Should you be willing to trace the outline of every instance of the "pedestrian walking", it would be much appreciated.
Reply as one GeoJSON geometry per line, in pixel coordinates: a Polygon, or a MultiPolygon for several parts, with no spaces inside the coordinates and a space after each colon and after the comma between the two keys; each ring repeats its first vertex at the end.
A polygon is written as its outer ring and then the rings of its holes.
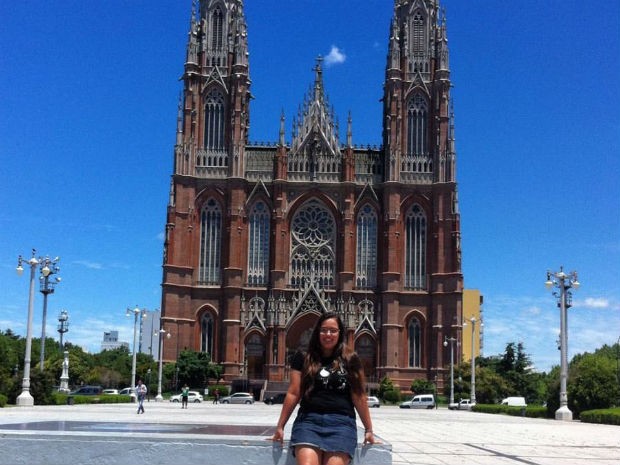
{"type": "Polygon", "coordinates": [[[182,408],[187,409],[188,405],[189,389],[189,387],[185,384],[182,389],[181,397],[182,401],[182,408]]]}
{"type": "Polygon", "coordinates": [[[216,388],[214,392],[213,404],[219,404],[219,398],[220,396],[219,389],[216,388]]]}
{"type": "Polygon", "coordinates": [[[137,386],[135,388],[135,392],[137,397],[138,403],[138,408],[137,412],[138,414],[142,413],[143,414],[145,410],[143,404],[146,397],[147,391],[147,386],[142,383],[141,379],[139,379],[138,382],[137,386]]]}

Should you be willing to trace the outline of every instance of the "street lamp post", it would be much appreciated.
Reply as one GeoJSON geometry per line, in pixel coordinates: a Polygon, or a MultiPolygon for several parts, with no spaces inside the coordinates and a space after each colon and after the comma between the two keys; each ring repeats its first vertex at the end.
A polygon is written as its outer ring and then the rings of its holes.
{"type": "Polygon", "coordinates": [[[545,284],[548,289],[555,287],[559,289],[559,293],[555,292],[553,294],[558,300],[558,306],[560,309],[560,348],[561,356],[560,379],[560,405],[558,409],[555,413],[555,420],[562,420],[571,421],[573,416],[568,406],[567,387],[568,368],[567,353],[568,346],[567,341],[568,337],[567,332],[567,309],[572,306],[572,295],[570,291],[571,288],[577,289],[580,285],[577,276],[577,272],[574,271],[567,274],[563,272],[563,267],[560,267],[560,272],[555,272],[547,271],[547,280],[545,284]]]}
{"type": "Polygon", "coordinates": [[[126,308],[126,316],[134,315],[134,325],[133,348],[132,366],[131,381],[131,387],[132,397],[136,396],[135,390],[136,382],[136,371],[137,343],[137,339],[138,319],[146,317],[146,309],[140,309],[136,306],[134,309],[126,308]]]}
{"type": "MultiPolygon", "coordinates": [[[[472,357],[471,364],[471,379],[470,384],[471,386],[470,399],[471,405],[476,403],[475,378],[475,328],[477,320],[473,315],[469,320],[471,323],[472,328],[471,345],[471,353],[472,357]]],[[[468,324],[464,321],[463,326],[465,326],[468,324]]],[[[480,322],[480,326],[482,326],[482,322],[480,322]]]]}
{"type": "Polygon", "coordinates": [[[454,403],[454,344],[457,340],[456,338],[444,336],[444,347],[447,347],[450,343],[450,398],[449,403],[452,404],[454,403]]]}
{"type": "Polygon", "coordinates": [[[29,289],[28,312],[27,329],[25,355],[24,360],[24,368],[21,394],[17,397],[16,402],[17,406],[30,406],[34,405],[34,400],[30,392],[30,369],[31,359],[32,337],[32,331],[34,308],[34,300],[35,294],[34,290],[35,274],[36,267],[41,261],[35,257],[36,252],[33,248],[31,259],[27,261],[20,255],[18,258],[18,265],[16,269],[18,275],[22,276],[24,269],[22,265],[25,263],[30,267],[30,282],[29,289]]]}
{"type": "Polygon", "coordinates": [[[59,322],[57,330],[59,334],[59,340],[60,348],[62,351],[64,347],[63,344],[63,336],[69,329],[69,324],[68,319],[69,319],[67,310],[61,310],[58,320],[59,322]]]}
{"type": "Polygon", "coordinates": [[[40,370],[42,373],[44,369],[45,351],[46,327],[47,303],[48,295],[54,293],[55,285],[61,282],[61,278],[57,276],[54,280],[50,280],[51,276],[56,274],[60,271],[60,267],[58,265],[60,258],[58,257],[52,260],[48,257],[45,257],[40,264],[42,276],[40,278],[40,291],[43,295],[42,333],[41,338],[40,361],[40,370]]]}
{"type": "Polygon", "coordinates": [[[155,399],[157,403],[163,401],[162,390],[162,385],[163,363],[163,347],[164,339],[170,339],[171,333],[162,328],[153,334],[159,337],[159,352],[158,383],[158,393],[155,399]]]}

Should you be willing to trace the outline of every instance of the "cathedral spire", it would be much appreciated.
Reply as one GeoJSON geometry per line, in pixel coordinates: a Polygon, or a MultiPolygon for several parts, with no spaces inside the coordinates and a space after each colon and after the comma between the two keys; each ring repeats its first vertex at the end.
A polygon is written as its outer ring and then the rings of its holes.
{"type": "Polygon", "coordinates": [[[324,91],[322,66],[323,58],[319,55],[316,59],[316,64],[313,69],[314,73],[314,83],[312,89],[305,95],[303,106],[300,110],[297,118],[298,126],[297,132],[294,136],[292,146],[293,152],[311,143],[315,148],[322,147],[331,157],[339,155],[338,125],[334,123],[334,113],[329,104],[328,99],[324,91]],[[313,142],[309,142],[311,138],[313,142]]]}
{"type": "Polygon", "coordinates": [[[279,141],[279,145],[284,147],[285,143],[285,117],[283,108],[281,112],[280,122],[279,141]]]}
{"type": "Polygon", "coordinates": [[[351,113],[349,110],[347,125],[347,147],[352,147],[352,120],[351,113]]]}
{"type": "Polygon", "coordinates": [[[316,59],[316,64],[312,71],[315,71],[314,94],[314,100],[318,102],[323,102],[323,90],[322,69],[321,64],[324,59],[320,54],[316,59]]]}

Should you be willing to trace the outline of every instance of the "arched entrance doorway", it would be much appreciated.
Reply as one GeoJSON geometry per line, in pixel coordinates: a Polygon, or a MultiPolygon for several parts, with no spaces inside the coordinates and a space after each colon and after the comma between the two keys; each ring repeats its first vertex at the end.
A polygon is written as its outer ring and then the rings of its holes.
{"type": "Polygon", "coordinates": [[[309,312],[297,318],[289,327],[286,336],[286,367],[290,366],[290,361],[295,352],[299,350],[306,351],[312,331],[320,314],[309,312]]]}
{"type": "Polygon", "coordinates": [[[266,363],[265,354],[266,356],[265,338],[257,332],[252,332],[246,340],[244,367],[246,378],[261,379],[265,378],[264,368],[266,363]]]}
{"type": "Polygon", "coordinates": [[[362,334],[355,342],[355,350],[360,358],[364,370],[364,374],[368,382],[369,381],[374,381],[376,353],[376,346],[374,338],[367,334],[362,334]]]}

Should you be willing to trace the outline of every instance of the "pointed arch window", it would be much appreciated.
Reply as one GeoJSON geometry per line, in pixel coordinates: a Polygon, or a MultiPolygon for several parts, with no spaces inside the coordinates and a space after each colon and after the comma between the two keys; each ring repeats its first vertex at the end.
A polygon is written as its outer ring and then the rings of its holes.
{"type": "Polygon", "coordinates": [[[427,233],[427,221],[425,213],[420,206],[416,204],[411,207],[406,216],[405,233],[405,289],[422,290],[426,288],[427,233]]]}
{"type": "Polygon", "coordinates": [[[225,149],[225,102],[223,93],[218,89],[214,89],[207,94],[205,102],[204,148],[208,151],[221,151],[225,149]]]}
{"type": "Polygon", "coordinates": [[[212,49],[218,49],[222,48],[223,44],[223,13],[219,6],[212,12],[212,49]]]}
{"type": "Polygon", "coordinates": [[[420,324],[418,320],[414,318],[410,320],[408,326],[407,330],[408,340],[408,367],[421,367],[421,328],[420,324]]]}
{"type": "Polygon", "coordinates": [[[318,200],[312,199],[305,204],[296,212],[291,224],[291,247],[290,284],[296,287],[307,288],[312,282],[320,288],[334,287],[335,282],[336,230],[335,221],[329,210],[318,200]]]}
{"type": "Polygon", "coordinates": [[[412,51],[416,54],[422,54],[425,49],[426,36],[425,31],[425,19],[421,12],[417,11],[413,16],[411,24],[411,37],[412,51]]]}
{"type": "Polygon", "coordinates": [[[369,205],[367,204],[358,212],[356,234],[357,232],[356,263],[356,286],[359,288],[372,288],[376,286],[377,266],[377,231],[378,227],[377,212],[369,205]]]}
{"type": "MultiPolygon", "coordinates": [[[[427,135],[428,129],[428,106],[425,98],[417,93],[413,98],[409,100],[407,111],[407,152],[409,156],[422,156],[428,154],[428,139],[427,135]]],[[[405,171],[417,171],[410,167],[405,171]]]]}
{"type": "Polygon", "coordinates": [[[213,316],[209,313],[205,313],[201,318],[200,322],[201,336],[201,345],[200,349],[201,351],[209,354],[212,361],[213,361],[215,356],[214,351],[214,333],[215,335],[214,326],[214,321],[213,316]]]}
{"type": "Polygon", "coordinates": [[[264,202],[260,201],[253,206],[249,216],[249,234],[247,279],[249,285],[259,286],[267,283],[269,263],[270,214],[264,202]]]}
{"type": "Polygon", "coordinates": [[[221,235],[222,225],[222,214],[220,206],[212,197],[206,203],[201,212],[201,240],[199,270],[199,284],[214,285],[220,284],[221,235]]]}

